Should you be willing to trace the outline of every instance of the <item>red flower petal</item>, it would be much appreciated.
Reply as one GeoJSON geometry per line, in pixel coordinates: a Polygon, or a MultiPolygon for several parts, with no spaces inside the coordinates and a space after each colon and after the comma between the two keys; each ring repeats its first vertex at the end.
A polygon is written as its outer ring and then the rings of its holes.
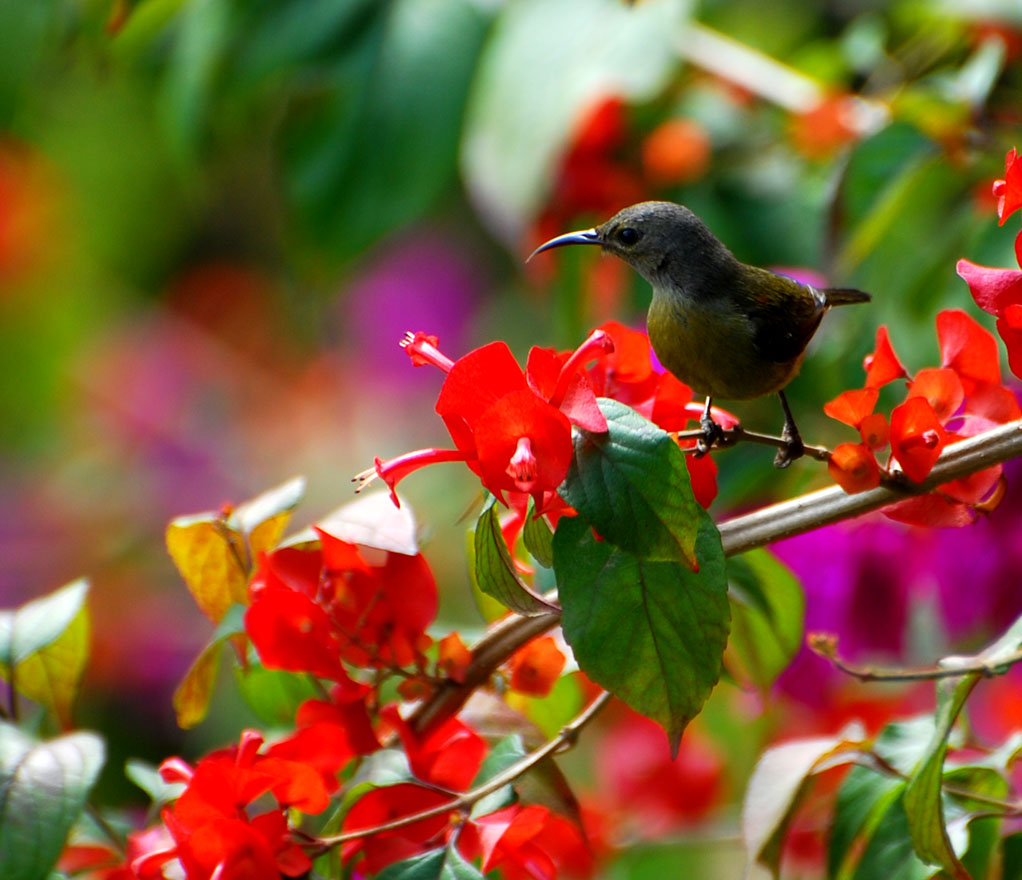
{"type": "Polygon", "coordinates": [[[273,589],[261,592],[244,614],[245,628],[264,666],[268,668],[308,673],[335,681],[346,681],[348,677],[340,661],[339,645],[331,623],[322,607],[305,594],[285,589],[273,589]]]}
{"type": "Polygon", "coordinates": [[[478,348],[456,361],[444,382],[435,407],[437,413],[442,416],[457,415],[464,419],[469,426],[473,427],[477,419],[501,398],[510,393],[528,390],[525,376],[505,342],[497,341],[478,348]]]}
{"type": "Polygon", "coordinates": [[[960,408],[965,396],[961,381],[954,370],[947,368],[927,368],[919,371],[910,383],[907,398],[921,397],[928,401],[942,424],[946,423],[951,416],[960,408]]]}
{"type": "Polygon", "coordinates": [[[873,450],[883,449],[889,442],[890,436],[890,429],[886,417],[881,413],[873,413],[862,420],[859,426],[860,436],[864,445],[873,450]]]}
{"type": "Polygon", "coordinates": [[[998,201],[997,210],[1000,225],[1004,224],[1008,217],[1016,210],[1022,207],[1022,161],[1018,156],[1014,147],[1006,154],[1005,167],[1005,178],[994,182],[993,189],[994,194],[998,201]]]}
{"type": "Polygon", "coordinates": [[[1022,305],[1013,302],[1004,309],[1003,317],[998,318],[996,326],[998,332],[1005,344],[1007,349],[1010,369],[1017,376],[1022,377],[1022,305]]]}
{"type": "Polygon", "coordinates": [[[889,518],[899,522],[933,528],[941,527],[946,528],[967,526],[973,523],[976,517],[969,506],[942,495],[932,493],[900,501],[881,510],[889,518]]]}
{"type": "Polygon", "coordinates": [[[456,717],[452,717],[422,733],[416,732],[402,719],[395,705],[385,707],[381,715],[398,732],[405,750],[411,770],[419,780],[452,790],[463,791],[467,789],[477,774],[487,751],[486,741],[482,737],[456,717]]]}
{"type": "Polygon", "coordinates": [[[965,425],[958,432],[970,436],[1002,424],[1022,418],[1022,410],[1015,395],[1008,389],[999,384],[985,383],[976,386],[970,393],[966,403],[965,425]]]}
{"type": "Polygon", "coordinates": [[[548,635],[531,641],[512,655],[510,662],[510,688],[515,691],[537,697],[547,696],[563,671],[566,660],[554,639],[548,635]]]}
{"type": "Polygon", "coordinates": [[[970,395],[976,383],[1000,383],[997,338],[962,310],[945,310],[938,314],[936,321],[942,366],[953,369],[961,379],[966,395],[970,395]]]}
{"type": "Polygon", "coordinates": [[[853,494],[874,488],[880,484],[880,473],[879,466],[871,450],[862,444],[844,443],[835,448],[828,462],[828,470],[832,478],[849,494],[853,494]]]}
{"type": "Polygon", "coordinates": [[[896,355],[890,342],[886,326],[882,326],[877,329],[875,347],[874,352],[865,358],[864,365],[867,375],[865,384],[867,388],[879,387],[893,380],[907,376],[907,372],[896,355]]]}
{"type": "Polygon", "coordinates": [[[892,453],[907,477],[914,482],[920,482],[926,478],[947,442],[947,434],[929,402],[924,397],[912,397],[894,409],[891,416],[891,439],[892,453]]]}
{"type": "Polygon", "coordinates": [[[834,399],[824,405],[823,410],[828,416],[854,428],[858,429],[863,420],[873,412],[879,395],[878,387],[867,387],[863,389],[855,389],[844,392],[834,399]]]}
{"type": "Polygon", "coordinates": [[[965,280],[976,303],[983,311],[999,316],[1003,315],[1005,308],[1012,304],[1022,303],[1022,271],[1015,269],[993,268],[977,265],[968,260],[960,259],[956,267],[957,274],[965,280]]]}
{"type": "Polygon", "coordinates": [[[709,455],[697,457],[693,454],[685,455],[685,460],[694,496],[697,502],[705,508],[709,507],[715,499],[718,491],[717,480],[717,465],[713,458],[709,455]]]}

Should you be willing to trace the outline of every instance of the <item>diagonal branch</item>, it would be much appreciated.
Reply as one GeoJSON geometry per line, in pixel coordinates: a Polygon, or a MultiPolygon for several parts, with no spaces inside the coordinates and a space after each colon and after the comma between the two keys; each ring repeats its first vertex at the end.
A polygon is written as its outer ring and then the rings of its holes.
{"type": "MultiPolygon", "coordinates": [[[[964,477],[1022,455],[1022,419],[952,444],[946,448],[927,479],[921,484],[904,483],[903,487],[887,485],[851,496],[835,485],[729,519],[719,524],[725,554],[729,556],[873,511],[906,498],[931,491],[944,483],[964,477]]],[[[493,627],[472,649],[472,658],[463,684],[448,681],[417,709],[409,721],[420,732],[457,712],[475,689],[487,681],[497,668],[523,644],[559,625],[559,613],[551,612],[532,617],[524,617],[512,614],[493,627]]]]}

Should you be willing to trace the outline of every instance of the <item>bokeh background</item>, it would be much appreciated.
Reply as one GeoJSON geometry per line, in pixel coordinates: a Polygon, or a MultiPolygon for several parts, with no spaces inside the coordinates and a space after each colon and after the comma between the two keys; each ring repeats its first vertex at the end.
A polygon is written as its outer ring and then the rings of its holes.
{"type": "MultiPolygon", "coordinates": [[[[243,500],[298,473],[309,478],[299,526],[350,500],[351,476],[379,457],[449,441],[432,409],[442,376],[412,366],[396,344],[406,329],[433,332],[451,358],[500,337],[522,358],[532,344],[574,348],[593,326],[612,318],[641,327],[649,292],[622,265],[586,249],[567,249],[525,265],[522,257],[549,235],[595,224],[630,202],[661,197],[687,203],[747,262],[807,271],[875,293],[871,307],[830,317],[790,394],[806,438],[830,446],[851,437],[822,414],[822,403],[862,381],[862,361],[882,323],[910,369],[936,364],[935,312],[955,306],[984,321],[953,269],[958,258],[1014,267],[1013,225],[998,227],[989,188],[1011,146],[1022,140],[1022,12],[1016,0],[773,0],[505,0],[35,0],[0,4],[0,607],[10,607],[85,574],[91,579],[95,645],[78,717],[108,735],[115,757],[198,753],[240,727],[245,713],[226,686],[207,724],[185,734],[175,726],[169,695],[212,629],[185,594],[161,542],[169,518],[243,500]]],[[[921,532],[877,518],[788,542],[777,550],[803,580],[810,626],[839,632],[849,657],[907,662],[979,643],[1022,610],[1017,571],[1019,504],[1009,501],[987,521],[958,532],[921,532]]],[[[761,736],[829,729],[856,712],[882,718],[921,704],[912,693],[854,691],[807,655],[798,660],[765,716],[760,698],[731,694],[707,711],[705,740],[732,750],[730,786],[716,786],[706,804],[736,798],[761,736]],[[746,697],[761,727],[730,724],[746,697]]],[[[466,586],[463,516],[479,489],[466,468],[447,464],[423,471],[403,484],[443,591],[444,624],[480,629],[466,586]]],[[[720,455],[719,515],[826,483],[826,472],[809,461],[774,472],[768,450],[743,448],[720,455]]],[[[759,429],[779,427],[774,400],[734,408],[759,429]]],[[[668,829],[701,819],[707,809],[664,802],[668,829]]],[[[109,797],[129,796],[109,780],[109,797]]]]}

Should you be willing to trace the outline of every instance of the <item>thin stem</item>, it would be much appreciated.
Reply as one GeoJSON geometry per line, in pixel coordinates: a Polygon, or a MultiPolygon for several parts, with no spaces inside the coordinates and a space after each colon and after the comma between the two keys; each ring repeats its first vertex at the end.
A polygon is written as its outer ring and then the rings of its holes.
{"type": "Polygon", "coordinates": [[[321,845],[327,847],[391,831],[454,811],[464,812],[481,799],[509,784],[547,758],[573,745],[580,731],[601,711],[611,698],[610,692],[603,691],[574,719],[562,729],[558,735],[482,785],[453,799],[446,803],[375,826],[318,839],[321,845]]]}
{"type": "Polygon", "coordinates": [[[990,677],[1001,674],[1011,665],[1022,660],[1022,649],[1005,656],[994,663],[978,660],[974,663],[952,666],[933,666],[910,669],[887,669],[856,665],[843,660],[836,652],[836,641],[829,637],[821,637],[810,635],[807,641],[810,649],[819,656],[829,661],[836,669],[864,682],[879,681],[903,681],[936,680],[974,674],[990,677]]]}
{"type": "MultiPolygon", "coordinates": [[[[778,448],[786,448],[788,444],[782,437],[748,430],[739,424],[731,428],[722,430],[721,435],[714,448],[727,448],[743,441],[751,442],[778,448]]],[[[826,447],[818,446],[804,445],[804,455],[819,461],[828,461],[832,453],[826,447]]],[[[700,429],[690,429],[674,433],[678,439],[698,439],[704,437],[704,431],[700,429]]],[[[698,452],[698,447],[691,447],[683,450],[688,454],[698,452]]]]}

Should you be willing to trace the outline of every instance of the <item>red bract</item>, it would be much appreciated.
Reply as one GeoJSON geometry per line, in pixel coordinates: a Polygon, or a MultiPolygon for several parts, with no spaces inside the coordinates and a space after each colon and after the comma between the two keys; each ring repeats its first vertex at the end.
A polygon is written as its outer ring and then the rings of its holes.
{"type": "Polygon", "coordinates": [[[996,338],[962,310],[944,310],[937,315],[936,323],[942,366],[954,370],[961,381],[965,395],[971,396],[978,385],[989,382],[999,386],[1001,379],[996,338]]]}
{"type": "Polygon", "coordinates": [[[863,444],[871,450],[878,450],[884,448],[889,443],[890,429],[886,417],[881,413],[872,413],[864,418],[858,426],[863,444]]]}
{"type": "MultiPolygon", "coordinates": [[[[1022,303],[1022,272],[1018,269],[993,268],[977,265],[966,259],[960,259],[956,267],[957,274],[965,280],[976,303],[982,310],[1000,317],[1009,305],[1022,303]]],[[[1022,266],[1022,233],[1015,240],[1016,261],[1022,266]]]]}
{"type": "Polygon", "coordinates": [[[880,482],[880,468],[870,448],[863,444],[843,443],[834,449],[828,462],[828,470],[832,478],[850,495],[877,487],[880,482]]]}
{"type": "Polygon", "coordinates": [[[383,719],[397,731],[404,746],[411,770],[420,781],[452,790],[465,791],[477,774],[487,750],[486,742],[474,731],[457,718],[452,717],[422,733],[416,732],[401,718],[396,706],[388,706],[381,712],[383,719]]]}
{"type": "Polygon", "coordinates": [[[532,696],[542,697],[548,695],[564,668],[566,659],[552,636],[544,636],[531,641],[512,655],[510,662],[510,686],[512,690],[532,696]]]}
{"type": "Polygon", "coordinates": [[[939,421],[943,424],[958,411],[964,400],[965,396],[961,381],[954,370],[946,368],[926,368],[919,371],[909,384],[908,399],[919,397],[926,399],[930,404],[939,421]]]}
{"type": "Polygon", "coordinates": [[[1010,369],[1017,376],[1022,376],[1022,304],[1013,303],[1006,306],[1002,316],[998,318],[996,326],[999,333],[1007,348],[1010,369]]]}
{"type": "Polygon", "coordinates": [[[481,479],[484,486],[506,504],[505,492],[524,492],[532,495],[539,509],[551,501],[567,472],[572,456],[571,425],[598,433],[608,428],[592,390],[581,371],[586,361],[612,348],[608,334],[595,330],[583,345],[565,360],[549,350],[534,349],[530,352],[527,370],[523,372],[504,342],[490,343],[453,362],[437,351],[434,338],[421,333],[407,335],[403,344],[416,364],[430,363],[448,372],[435,407],[454,440],[457,450],[419,450],[385,462],[376,460],[374,471],[358,475],[363,486],[375,476],[385,479],[393,495],[396,484],[409,473],[428,463],[463,460],[481,479]]]}
{"type": "Polygon", "coordinates": [[[874,352],[866,356],[863,366],[867,373],[866,384],[867,388],[879,387],[893,380],[907,376],[907,372],[896,355],[890,342],[886,326],[882,326],[877,329],[875,347],[874,352]]]}
{"type": "Polygon", "coordinates": [[[997,211],[1000,226],[1004,224],[1008,217],[1022,206],[1022,160],[1018,157],[1017,150],[1013,147],[1006,155],[1005,164],[1005,178],[994,181],[992,188],[993,195],[997,200],[997,211]]]}
{"type": "Polygon", "coordinates": [[[572,877],[588,877],[593,871],[593,859],[580,831],[573,823],[542,806],[532,805],[525,807],[515,805],[475,820],[483,857],[483,872],[488,872],[498,869],[503,880],[553,880],[562,874],[572,877]]]}
{"type": "Polygon", "coordinates": [[[947,435],[937,415],[927,400],[920,396],[908,400],[893,410],[890,424],[892,453],[907,477],[914,482],[921,482],[926,478],[947,442],[947,435]]]}
{"type": "Polygon", "coordinates": [[[862,389],[855,389],[844,392],[823,406],[825,414],[851,427],[858,429],[866,417],[872,414],[879,396],[879,390],[875,387],[869,387],[862,389]]]}

